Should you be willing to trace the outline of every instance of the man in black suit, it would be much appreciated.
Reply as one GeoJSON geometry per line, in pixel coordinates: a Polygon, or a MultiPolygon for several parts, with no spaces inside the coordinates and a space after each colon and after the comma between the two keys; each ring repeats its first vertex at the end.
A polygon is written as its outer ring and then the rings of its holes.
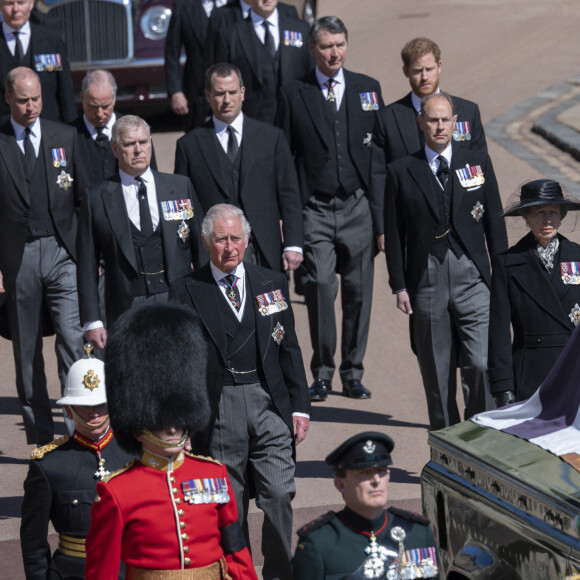
{"type": "Polygon", "coordinates": [[[210,255],[210,263],[174,284],[170,292],[182,303],[195,309],[202,320],[208,344],[208,380],[212,420],[201,438],[192,440],[195,453],[210,454],[226,464],[249,545],[247,515],[250,477],[254,484],[257,505],[263,510],[262,549],[264,556],[263,579],[291,579],[290,558],[292,523],[291,501],[295,493],[293,447],[304,439],[309,426],[310,405],[301,353],[296,336],[286,276],[242,261],[250,233],[250,225],[240,209],[227,204],[218,204],[208,211],[202,224],[203,242],[210,255]]]}
{"type": "MultiPolygon", "coordinates": [[[[70,123],[77,131],[85,144],[84,151],[86,155],[85,165],[91,186],[115,175],[118,170],[118,164],[111,147],[112,128],[121,115],[115,111],[117,85],[114,77],[109,71],[98,69],[88,71],[83,79],[81,88],[80,97],[83,110],[83,114],[70,123]]],[[[154,149],[152,147],[151,167],[153,171],[157,169],[154,149]]]]}
{"type": "Polygon", "coordinates": [[[386,256],[391,288],[396,295],[397,307],[407,314],[412,314],[411,325],[412,344],[417,355],[425,389],[431,429],[438,429],[461,421],[456,401],[456,368],[461,369],[465,406],[464,419],[486,410],[491,403],[486,378],[489,312],[490,258],[507,249],[507,239],[497,183],[489,156],[484,152],[459,148],[452,139],[456,118],[451,97],[444,92],[423,97],[419,120],[426,142],[424,149],[388,165],[388,195],[385,202],[386,256]]]}
{"type": "Polygon", "coordinates": [[[228,62],[237,66],[240,70],[245,83],[244,113],[253,118],[272,124],[276,116],[280,87],[287,83],[305,76],[312,68],[313,63],[306,43],[309,27],[305,22],[288,17],[280,13],[277,8],[277,0],[252,0],[250,13],[248,19],[234,24],[228,32],[222,36],[223,42],[214,55],[218,62],[228,62]]]}
{"type": "Polygon", "coordinates": [[[189,177],[193,182],[202,217],[214,204],[227,202],[243,209],[252,226],[252,234],[245,260],[278,271],[296,269],[302,261],[303,227],[298,181],[286,138],[281,130],[243,115],[242,106],[245,91],[239,70],[231,64],[217,64],[209,68],[206,74],[206,95],[213,113],[213,120],[202,128],[195,129],[177,141],[175,172],[189,177]]]}
{"type": "Polygon", "coordinates": [[[370,397],[370,391],[361,384],[363,361],[368,336],[372,298],[374,246],[370,209],[366,195],[370,160],[370,139],[376,110],[382,102],[380,84],[372,78],[343,69],[347,48],[347,32],[343,22],[331,15],[317,20],[310,33],[310,48],[317,64],[316,70],[302,80],[290,84],[282,89],[279,121],[289,140],[296,162],[301,190],[304,221],[304,261],[306,273],[305,295],[309,317],[311,338],[314,352],[310,366],[315,380],[310,389],[311,399],[316,402],[326,399],[335,369],[334,356],[337,342],[334,303],[338,290],[337,271],[340,275],[343,312],[340,376],[344,395],[357,399],[370,397]]]}
{"type": "Polygon", "coordinates": [[[70,122],[76,117],[76,110],[71,73],[66,48],[59,31],[30,21],[34,0],[0,0],[0,11],[3,21],[0,36],[0,123],[4,124],[10,116],[10,111],[5,102],[5,86],[4,81],[9,71],[21,65],[37,71],[41,83],[43,103],[42,117],[53,121],[70,122]]]}
{"type": "Polygon", "coordinates": [[[54,435],[53,422],[42,355],[43,305],[47,307],[51,323],[56,333],[56,351],[62,390],[65,385],[66,373],[73,362],[82,356],[83,339],[80,324],[76,289],[75,240],[77,228],[77,212],[86,183],[76,132],[70,127],[39,118],[43,105],[40,82],[36,73],[26,67],[17,67],[8,74],[6,81],[6,99],[11,112],[11,120],[0,129],[0,286],[4,291],[0,296],[0,304],[4,303],[14,352],[17,391],[22,409],[27,442],[41,444],[51,441],[54,435]]]}
{"type": "Polygon", "coordinates": [[[100,350],[106,345],[107,333],[100,316],[98,297],[98,265],[102,258],[106,264],[105,289],[105,308],[107,324],[111,324],[125,311],[133,305],[146,301],[163,302],[167,300],[169,283],[189,273],[193,259],[193,248],[197,246],[192,198],[194,193],[190,180],[184,177],[154,172],[150,169],[151,151],[150,127],[140,117],[127,115],[118,120],[113,127],[112,148],[119,165],[118,175],[89,188],[80,211],[80,224],[77,238],[79,303],[81,320],[87,340],[100,350]]]}
{"type": "MultiPolygon", "coordinates": [[[[371,176],[369,189],[374,228],[380,250],[384,252],[384,231],[383,214],[386,180],[386,166],[393,161],[421,150],[424,144],[424,137],[417,120],[420,109],[420,102],[423,97],[439,91],[439,76],[442,68],[441,51],[438,45],[430,39],[420,37],[407,42],[402,51],[403,71],[412,89],[406,96],[380,110],[375,125],[371,158],[371,176]]],[[[486,140],[477,104],[453,95],[452,99],[457,119],[452,136],[457,148],[477,149],[487,153],[486,140]]]]}

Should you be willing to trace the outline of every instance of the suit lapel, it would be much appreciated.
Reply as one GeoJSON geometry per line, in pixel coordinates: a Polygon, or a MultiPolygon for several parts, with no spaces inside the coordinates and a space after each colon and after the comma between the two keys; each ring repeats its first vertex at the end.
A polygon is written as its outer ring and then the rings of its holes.
{"type": "Polygon", "coordinates": [[[159,214],[159,225],[163,242],[163,247],[166,269],[168,265],[173,263],[173,256],[176,250],[177,243],[183,243],[178,235],[178,226],[180,222],[172,220],[164,220],[163,213],[160,202],[169,200],[182,199],[187,196],[187,192],[177,192],[172,182],[163,175],[157,172],[153,172],[156,187],[157,199],[157,203],[159,214]]]}
{"type": "Polygon", "coordinates": [[[260,66],[261,59],[259,57],[258,52],[258,48],[261,48],[260,41],[255,32],[253,23],[249,20],[238,23],[235,32],[239,36],[241,47],[246,56],[247,62],[252,63],[252,70],[257,80],[261,85],[263,82],[262,72],[260,66]]]}
{"type": "Polygon", "coordinates": [[[0,154],[3,158],[9,174],[14,184],[17,191],[27,205],[30,206],[30,199],[21,157],[22,155],[18,146],[12,129],[12,125],[9,123],[2,128],[2,136],[4,140],[3,146],[0,149],[0,154]]]}
{"type": "Polygon", "coordinates": [[[101,193],[103,201],[103,207],[113,233],[122,252],[135,271],[138,271],[132,239],[131,232],[131,226],[123,194],[122,187],[119,177],[117,175],[115,179],[105,182],[101,193]]]}
{"type": "Polygon", "coordinates": [[[411,154],[421,149],[421,145],[417,125],[417,115],[413,106],[411,98],[411,92],[405,98],[403,102],[399,104],[394,115],[395,120],[401,139],[405,146],[407,154],[411,154]]]}
{"type": "Polygon", "coordinates": [[[186,288],[199,314],[213,341],[216,345],[224,361],[227,354],[227,340],[225,326],[222,321],[220,315],[220,307],[217,301],[223,298],[212,274],[209,263],[200,270],[198,279],[193,279],[186,284],[186,288]]]}
{"type": "Polygon", "coordinates": [[[273,290],[272,284],[272,280],[267,278],[250,264],[245,264],[246,272],[247,288],[246,301],[246,315],[253,313],[256,323],[256,331],[258,348],[262,361],[264,361],[271,343],[271,338],[273,318],[271,315],[263,316],[258,310],[256,297],[273,290]]]}
{"type": "Polygon", "coordinates": [[[324,102],[323,96],[314,72],[311,72],[307,79],[307,84],[302,84],[299,88],[300,93],[306,110],[311,119],[312,124],[329,151],[332,140],[332,136],[329,131],[325,121],[324,102]]]}
{"type": "Polygon", "coordinates": [[[433,175],[426,158],[424,152],[420,152],[413,156],[413,161],[408,170],[410,176],[417,184],[433,213],[440,221],[442,216],[439,216],[439,205],[434,188],[433,175]]]}
{"type": "MultiPolygon", "coordinates": [[[[242,146],[240,151],[241,155],[240,164],[240,196],[243,197],[245,184],[248,176],[252,174],[253,167],[260,162],[261,155],[260,154],[259,148],[251,146],[242,146]]],[[[253,143],[254,137],[257,132],[257,128],[253,121],[245,115],[244,117],[242,143],[253,143]]]]}
{"type": "Polygon", "coordinates": [[[184,3],[184,7],[189,11],[188,23],[192,28],[196,36],[201,47],[203,47],[205,43],[206,34],[208,22],[207,14],[204,9],[201,2],[193,2],[189,1],[184,3]]]}
{"type": "Polygon", "coordinates": [[[211,127],[206,127],[196,132],[196,137],[199,142],[199,149],[207,167],[217,185],[221,191],[225,201],[229,201],[229,189],[225,180],[229,177],[229,173],[225,171],[222,165],[223,157],[223,151],[215,133],[215,130],[212,122],[211,127]]]}

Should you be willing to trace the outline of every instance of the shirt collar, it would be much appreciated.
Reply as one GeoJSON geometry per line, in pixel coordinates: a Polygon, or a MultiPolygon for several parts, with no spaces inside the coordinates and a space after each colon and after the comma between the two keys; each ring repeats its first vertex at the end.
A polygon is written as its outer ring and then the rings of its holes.
{"type": "MultiPolygon", "coordinates": [[[[123,171],[124,170],[119,169],[119,173],[122,185],[125,186],[135,185],[136,177],[130,175],[123,171]]],[[[142,178],[144,182],[148,184],[154,181],[153,175],[149,166],[146,171],[138,177],[142,178]]]]}
{"type": "MultiPolygon", "coordinates": [[[[83,114],[83,119],[88,130],[91,135],[97,134],[97,129],[87,118],[85,114],[83,114]]],[[[110,135],[112,132],[112,127],[116,121],[116,114],[113,112],[108,122],[103,129],[107,129],[107,131],[110,135]]]]}
{"type": "Polygon", "coordinates": [[[452,146],[450,142],[448,146],[442,153],[438,153],[432,150],[425,144],[425,152],[429,165],[432,165],[439,155],[442,155],[447,161],[449,166],[451,167],[452,150],[452,146]]]}
{"type": "MultiPolygon", "coordinates": [[[[319,70],[316,65],[315,72],[316,78],[321,88],[328,88],[326,84],[329,78],[328,76],[324,74],[319,70]]],[[[343,68],[341,68],[336,75],[332,78],[338,82],[338,83],[344,87],[345,83],[344,74],[343,68]]]]}
{"type": "MultiPolygon", "coordinates": [[[[26,127],[17,123],[11,116],[10,120],[14,130],[17,140],[24,138],[24,132],[26,127]]],[[[40,120],[38,117],[30,127],[31,136],[40,136],[41,133],[40,120]]]]}
{"type": "MultiPolygon", "coordinates": [[[[235,132],[240,135],[242,134],[243,120],[243,113],[239,114],[230,125],[234,128],[235,132]]],[[[213,122],[216,133],[220,133],[227,130],[228,124],[224,122],[213,116],[213,122]]]]}
{"type": "Polygon", "coordinates": [[[272,25],[277,28],[279,25],[279,20],[277,7],[272,14],[267,19],[255,13],[254,11],[250,10],[250,15],[252,23],[256,26],[261,25],[264,20],[266,20],[272,25]]]}
{"type": "Polygon", "coordinates": [[[236,267],[231,273],[226,273],[222,271],[210,261],[210,266],[214,280],[218,283],[224,278],[230,274],[232,274],[241,279],[244,279],[245,275],[245,270],[243,262],[240,262],[236,267]]]}
{"type": "Polygon", "coordinates": [[[183,450],[175,456],[167,457],[158,455],[144,448],[139,461],[144,465],[159,471],[173,471],[178,468],[184,463],[185,457],[183,450]]]}
{"type": "Polygon", "coordinates": [[[244,19],[247,18],[250,12],[251,8],[251,6],[242,0],[239,1],[239,2],[242,13],[244,19]]]}
{"type": "Polygon", "coordinates": [[[4,22],[2,22],[2,28],[5,38],[9,40],[8,35],[12,36],[15,30],[16,31],[25,35],[30,35],[30,24],[28,20],[19,30],[14,29],[9,26],[4,22]]]}
{"type": "MultiPolygon", "coordinates": [[[[418,114],[420,113],[421,105],[421,97],[417,96],[414,92],[411,92],[411,98],[413,106],[415,110],[418,114]]],[[[437,95],[440,91],[440,89],[438,88],[436,92],[437,95]]]]}

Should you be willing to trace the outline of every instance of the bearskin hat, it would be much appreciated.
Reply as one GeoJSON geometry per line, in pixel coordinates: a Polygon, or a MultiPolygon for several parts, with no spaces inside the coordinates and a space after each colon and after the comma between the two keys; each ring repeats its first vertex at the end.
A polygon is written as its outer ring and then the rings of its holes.
{"type": "Polygon", "coordinates": [[[132,308],[121,316],[112,327],[107,341],[105,357],[106,390],[111,424],[119,445],[128,452],[139,453],[142,444],[134,438],[143,429],[154,431],[172,427],[186,429],[191,434],[203,430],[208,424],[210,417],[206,368],[207,348],[199,317],[193,310],[177,305],[143,305],[132,308]]]}

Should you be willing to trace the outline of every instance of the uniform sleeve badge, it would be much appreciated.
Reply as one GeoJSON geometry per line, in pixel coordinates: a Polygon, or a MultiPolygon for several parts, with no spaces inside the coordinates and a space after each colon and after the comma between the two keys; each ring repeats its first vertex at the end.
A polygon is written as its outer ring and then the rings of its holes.
{"type": "Polygon", "coordinates": [[[61,170],[61,171],[57,178],[57,185],[61,188],[66,191],[68,191],[74,180],[71,176],[71,175],[67,173],[63,170],[61,170]]]}
{"type": "Polygon", "coordinates": [[[266,316],[278,313],[288,308],[288,305],[280,289],[256,296],[260,312],[262,316],[266,316]]]}
{"type": "Polygon", "coordinates": [[[282,325],[278,322],[274,328],[274,329],[271,335],[277,344],[279,346],[283,339],[285,334],[285,331],[282,325]]]}
{"type": "Polygon", "coordinates": [[[367,111],[379,110],[379,104],[378,97],[376,92],[367,92],[365,93],[360,93],[360,98],[362,110],[367,111]]]}
{"type": "Polygon", "coordinates": [[[479,187],[485,183],[484,175],[480,165],[471,166],[468,164],[463,168],[457,169],[456,174],[462,187],[467,189],[479,187]]]}
{"type": "Polygon", "coordinates": [[[479,223],[485,212],[484,206],[478,201],[477,202],[474,206],[471,212],[471,214],[474,219],[476,223],[479,223]]]}

